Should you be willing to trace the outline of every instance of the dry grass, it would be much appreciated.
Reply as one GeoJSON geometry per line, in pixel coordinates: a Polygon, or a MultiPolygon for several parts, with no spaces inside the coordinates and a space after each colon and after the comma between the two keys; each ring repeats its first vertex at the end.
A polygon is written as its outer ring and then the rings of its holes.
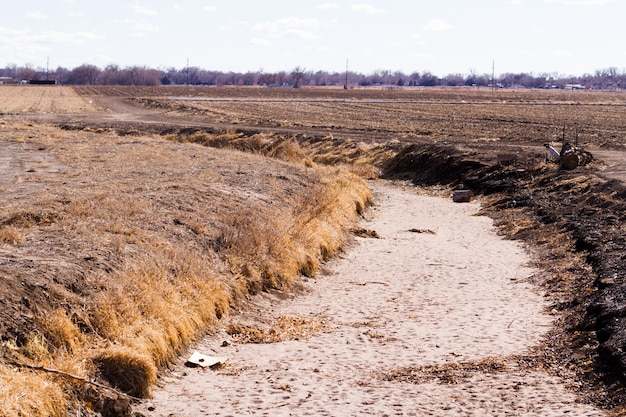
{"type": "Polygon", "coordinates": [[[257,344],[264,343],[275,343],[290,340],[302,340],[314,336],[324,329],[325,323],[318,318],[306,318],[281,316],[268,326],[263,326],[239,324],[231,324],[226,328],[226,332],[238,343],[253,343],[257,344]]]}
{"type": "Polygon", "coordinates": [[[537,369],[544,366],[539,359],[528,356],[514,355],[503,358],[492,358],[490,357],[475,361],[452,362],[415,367],[410,367],[392,370],[381,374],[380,378],[385,381],[390,381],[417,384],[421,384],[428,383],[433,381],[442,384],[449,385],[453,385],[465,382],[477,374],[485,374],[489,375],[507,371],[513,368],[524,371],[537,369]]]}
{"type": "MultiPolygon", "coordinates": [[[[319,167],[308,161],[296,142],[258,137],[240,141],[237,148],[262,155],[254,155],[144,137],[122,138],[108,131],[64,132],[51,127],[31,125],[3,125],[9,134],[4,139],[20,145],[10,149],[17,161],[39,147],[45,149],[56,172],[28,172],[29,165],[16,174],[26,177],[19,187],[0,178],[0,189],[10,190],[0,218],[0,251],[18,262],[0,268],[3,281],[0,290],[15,305],[25,304],[33,318],[15,317],[29,326],[22,339],[1,344],[4,356],[16,362],[59,370],[89,380],[95,377],[130,395],[146,397],[159,369],[249,295],[270,288],[287,289],[299,274],[314,275],[322,261],[335,254],[346,241],[354,217],[364,210],[372,196],[362,179],[343,169],[319,167]],[[29,266],[28,257],[42,260],[29,266]],[[25,286],[13,282],[18,275],[25,286]],[[14,137],[29,138],[19,144],[14,137]]],[[[82,397],[81,388],[54,375],[5,367],[1,369],[0,415],[60,415],[82,397]]],[[[311,324],[291,322],[291,326],[312,330],[311,324]]]]}
{"type": "Polygon", "coordinates": [[[0,244],[17,244],[23,242],[25,238],[23,234],[16,228],[8,226],[10,227],[6,227],[0,228],[0,244]]]}
{"type": "Polygon", "coordinates": [[[62,387],[45,376],[29,371],[22,371],[0,365],[0,416],[7,417],[42,416],[59,417],[67,416],[67,406],[62,387]]]}

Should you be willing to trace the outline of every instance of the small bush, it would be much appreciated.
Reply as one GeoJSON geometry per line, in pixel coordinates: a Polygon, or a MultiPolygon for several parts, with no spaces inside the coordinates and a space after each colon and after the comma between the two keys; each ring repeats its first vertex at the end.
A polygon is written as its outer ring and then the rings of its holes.
{"type": "Polygon", "coordinates": [[[151,385],[156,381],[157,371],[152,358],[137,352],[129,348],[120,346],[115,346],[98,353],[93,359],[94,364],[100,373],[112,386],[129,395],[140,398],[147,398],[150,394],[151,385]]]}

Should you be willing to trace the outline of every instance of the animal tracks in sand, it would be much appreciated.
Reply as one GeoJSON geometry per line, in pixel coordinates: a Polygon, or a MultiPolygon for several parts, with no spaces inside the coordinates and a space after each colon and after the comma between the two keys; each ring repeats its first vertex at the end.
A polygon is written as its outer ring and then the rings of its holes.
{"type": "MultiPolygon", "coordinates": [[[[545,372],[532,356],[543,335],[551,328],[554,317],[546,312],[547,303],[537,289],[523,279],[533,274],[527,254],[515,242],[498,237],[489,218],[474,215],[480,206],[476,203],[457,204],[448,199],[418,194],[415,188],[372,183],[376,203],[360,226],[376,232],[379,238],[357,237],[357,242],[343,257],[330,263],[324,276],[304,282],[305,292],[282,300],[270,295],[260,296],[248,310],[223,325],[256,325],[266,329],[278,320],[293,324],[295,337],[284,337],[271,343],[242,343],[223,331],[208,337],[193,349],[212,355],[229,357],[223,368],[214,370],[176,368],[162,381],[153,398],[141,405],[143,413],[152,416],[290,416],[385,415],[394,416],[487,415],[599,416],[605,413],[579,401],[561,380],[545,372]],[[297,323],[316,324],[303,333],[297,323]]],[[[289,325],[280,331],[290,333],[289,325]]]]}

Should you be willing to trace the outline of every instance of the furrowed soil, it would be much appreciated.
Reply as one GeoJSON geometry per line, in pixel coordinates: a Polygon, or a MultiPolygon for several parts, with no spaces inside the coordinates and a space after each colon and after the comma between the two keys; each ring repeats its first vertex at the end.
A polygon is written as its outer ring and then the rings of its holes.
{"type": "MultiPolygon", "coordinates": [[[[119,253],[147,238],[137,229],[110,228],[91,235],[78,224],[69,232],[63,223],[63,213],[71,208],[78,213],[89,209],[89,204],[116,208],[108,195],[116,195],[126,207],[120,216],[132,215],[151,225],[148,231],[191,241],[199,253],[214,253],[194,237],[200,224],[209,230],[251,198],[264,203],[284,198],[284,177],[297,193],[315,180],[271,158],[295,150],[316,163],[346,167],[369,178],[401,180],[446,196],[455,188],[471,189],[480,199],[482,213],[491,217],[501,234],[523,242],[539,272],[527,282],[546,295],[547,308],[556,318],[556,325],[546,332],[531,358],[518,357],[514,361],[564,379],[567,391],[597,408],[616,415],[624,413],[626,356],[626,284],[624,279],[626,244],[624,233],[626,98],[622,93],[555,91],[496,91],[465,89],[293,89],[166,87],[90,87],[8,86],[0,88],[2,139],[0,186],[2,194],[1,298],[5,309],[0,317],[6,356],[13,346],[26,343],[36,320],[63,304],[74,305],[95,294],[104,273],[118,267],[119,253]],[[594,154],[592,163],[567,172],[546,160],[545,143],[558,147],[564,139],[594,154]],[[204,205],[221,198],[219,213],[203,213],[185,206],[189,194],[202,195],[204,205]],[[168,221],[141,219],[148,214],[168,221]],[[252,155],[216,148],[243,150],[252,155]],[[507,153],[507,164],[497,163],[507,153]]],[[[392,368],[386,375],[391,380],[404,380],[449,377],[484,378],[495,363],[458,361],[459,368],[392,368]]]]}

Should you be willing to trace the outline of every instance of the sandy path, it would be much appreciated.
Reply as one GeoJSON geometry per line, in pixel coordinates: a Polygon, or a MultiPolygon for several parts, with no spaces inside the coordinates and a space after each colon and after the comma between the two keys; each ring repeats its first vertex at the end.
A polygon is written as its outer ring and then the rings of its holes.
{"type": "Polygon", "coordinates": [[[271,296],[260,298],[251,310],[232,321],[252,320],[258,311],[272,316],[305,317],[323,321],[325,329],[313,337],[270,344],[221,344],[230,338],[225,332],[205,339],[196,349],[204,354],[229,357],[225,367],[219,370],[188,368],[181,363],[154,393],[154,397],[137,409],[148,416],[241,416],[245,415],[282,416],[339,416],[374,415],[378,416],[501,415],[556,416],[565,415],[588,416],[604,415],[601,411],[577,402],[576,398],[557,378],[518,366],[514,356],[527,353],[550,326],[553,318],[545,312],[546,305],[543,299],[524,279],[534,272],[527,266],[528,258],[515,242],[503,240],[496,235],[490,219],[471,215],[478,210],[478,203],[456,204],[446,199],[420,195],[410,188],[402,188],[376,183],[373,187],[377,203],[361,226],[377,231],[382,239],[357,238],[357,243],[343,258],[330,263],[328,274],[306,283],[307,292],[281,301],[271,296]],[[422,379],[416,382],[386,381],[381,375],[405,368],[427,367],[413,373],[422,379]],[[457,369],[453,383],[429,370],[457,369]],[[477,366],[487,363],[503,363],[504,370],[491,372],[477,366]],[[410,232],[409,229],[430,229],[435,234],[410,232]]]}

